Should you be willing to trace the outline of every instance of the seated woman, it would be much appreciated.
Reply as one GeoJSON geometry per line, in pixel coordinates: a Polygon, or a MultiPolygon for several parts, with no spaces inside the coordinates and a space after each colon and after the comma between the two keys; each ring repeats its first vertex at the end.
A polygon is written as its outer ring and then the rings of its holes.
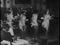
{"type": "Polygon", "coordinates": [[[1,41],[5,40],[13,42],[11,41],[13,41],[12,38],[11,34],[7,31],[9,31],[9,26],[8,25],[4,25],[6,26],[2,27],[1,32],[1,41]]]}

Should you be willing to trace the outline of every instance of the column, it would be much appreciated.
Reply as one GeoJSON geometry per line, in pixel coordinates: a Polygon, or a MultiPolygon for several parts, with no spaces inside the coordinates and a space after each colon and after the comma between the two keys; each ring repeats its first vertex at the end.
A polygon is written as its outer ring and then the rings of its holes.
{"type": "Polygon", "coordinates": [[[13,5],[14,7],[15,5],[15,0],[12,1],[13,5]]]}

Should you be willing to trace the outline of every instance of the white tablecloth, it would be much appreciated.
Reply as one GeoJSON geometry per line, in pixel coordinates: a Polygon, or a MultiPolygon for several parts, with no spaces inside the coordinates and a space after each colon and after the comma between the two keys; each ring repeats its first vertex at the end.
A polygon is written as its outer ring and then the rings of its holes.
{"type": "Polygon", "coordinates": [[[29,41],[21,39],[17,39],[19,40],[12,42],[12,45],[30,45],[29,42],[29,41]]]}

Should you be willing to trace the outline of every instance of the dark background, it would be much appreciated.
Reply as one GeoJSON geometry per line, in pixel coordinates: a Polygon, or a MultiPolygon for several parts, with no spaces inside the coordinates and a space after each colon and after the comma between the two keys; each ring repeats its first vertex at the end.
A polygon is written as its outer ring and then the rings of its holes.
{"type": "Polygon", "coordinates": [[[31,4],[31,0],[15,0],[15,3],[18,4],[31,4]]]}
{"type": "Polygon", "coordinates": [[[57,17],[59,17],[59,0],[46,0],[47,4],[46,2],[47,6],[47,8],[50,9],[50,10],[52,13],[53,14],[57,17]]]}
{"type": "MultiPolygon", "coordinates": [[[[56,16],[57,17],[59,17],[59,0],[46,0],[46,6],[50,11],[50,12],[56,16]]],[[[15,0],[15,3],[18,4],[31,4],[31,0],[15,0]]]]}

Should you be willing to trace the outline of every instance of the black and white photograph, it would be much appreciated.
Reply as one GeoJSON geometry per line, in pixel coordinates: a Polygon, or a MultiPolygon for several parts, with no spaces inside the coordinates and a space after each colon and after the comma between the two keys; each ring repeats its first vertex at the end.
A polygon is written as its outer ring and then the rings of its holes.
{"type": "Polygon", "coordinates": [[[1,15],[0,24],[0,30],[1,28],[0,33],[0,39],[1,37],[0,44],[3,45],[59,45],[59,0],[0,0],[0,8],[1,12],[0,13],[1,13],[0,17],[1,15]]]}

